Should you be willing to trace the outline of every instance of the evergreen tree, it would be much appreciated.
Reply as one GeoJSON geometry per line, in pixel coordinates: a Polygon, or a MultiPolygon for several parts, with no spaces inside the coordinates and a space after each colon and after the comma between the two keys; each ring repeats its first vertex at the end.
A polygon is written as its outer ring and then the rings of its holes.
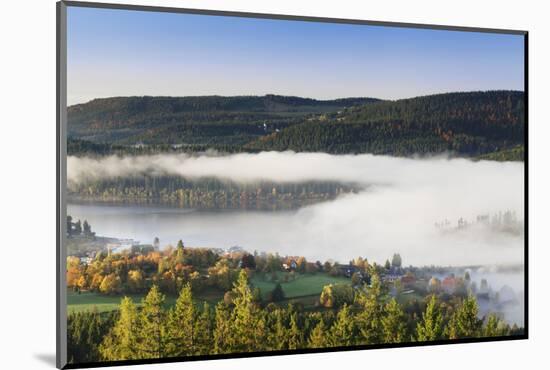
{"type": "Polygon", "coordinates": [[[80,220],[78,220],[75,224],[74,222],[73,234],[77,235],[81,235],[82,233],[82,225],[80,220]]]}
{"type": "Polygon", "coordinates": [[[481,334],[485,337],[489,337],[500,336],[510,335],[509,330],[510,332],[509,326],[495,314],[493,313],[488,315],[486,323],[481,334]]]}
{"type": "Polygon", "coordinates": [[[196,321],[194,332],[196,333],[195,346],[197,355],[205,355],[210,354],[212,348],[213,326],[213,322],[212,311],[209,304],[205,301],[202,310],[196,321]]]}
{"type": "Polygon", "coordinates": [[[195,344],[195,336],[194,327],[196,318],[195,307],[193,303],[192,293],[190,284],[186,284],[181,290],[178,298],[174,306],[169,312],[167,332],[170,341],[167,347],[167,351],[170,356],[179,356],[194,355],[196,351],[195,344]]]}
{"type": "Polygon", "coordinates": [[[417,324],[416,331],[416,336],[418,341],[432,341],[436,340],[441,339],[443,332],[443,318],[442,314],[441,309],[438,303],[435,295],[432,295],[428,303],[425,311],[422,315],[422,320],[417,324]]]}
{"type": "Polygon", "coordinates": [[[323,319],[321,319],[311,332],[308,342],[308,348],[324,348],[330,345],[327,336],[327,329],[324,323],[323,319]]]}
{"type": "Polygon", "coordinates": [[[405,341],[406,337],[406,318],[404,313],[402,309],[395,299],[392,298],[384,307],[384,314],[382,318],[383,337],[384,343],[399,343],[405,341]]]}
{"type": "Polygon", "coordinates": [[[465,338],[470,338],[479,336],[481,328],[482,321],[478,319],[478,306],[475,297],[471,296],[467,297],[453,314],[447,327],[447,332],[450,339],[465,338]]]}
{"type": "Polygon", "coordinates": [[[288,330],[285,324],[285,313],[284,309],[278,308],[271,312],[269,316],[269,329],[267,337],[267,345],[270,350],[281,350],[288,349],[288,338],[289,340],[288,330]]]}
{"type": "Polygon", "coordinates": [[[85,345],[86,353],[86,358],[81,362],[93,362],[99,360],[99,351],[98,346],[101,341],[106,334],[106,329],[107,325],[111,324],[111,319],[112,315],[108,315],[107,319],[102,319],[100,315],[97,311],[83,315],[88,319],[86,320],[87,324],[85,335],[86,333],[86,347],[85,345]]]}
{"type": "Polygon", "coordinates": [[[165,313],[163,309],[163,305],[165,298],[160,292],[157,286],[153,285],[146,297],[142,301],[142,308],[140,314],[140,330],[138,347],[140,354],[140,358],[162,358],[167,356],[166,350],[167,340],[166,330],[165,313]]]}
{"type": "Polygon", "coordinates": [[[215,324],[213,336],[213,352],[216,354],[221,354],[231,352],[230,344],[231,336],[231,312],[227,304],[221,301],[216,305],[215,312],[215,324]]]}
{"type": "Polygon", "coordinates": [[[397,253],[392,256],[392,260],[391,263],[392,267],[397,268],[397,269],[401,268],[402,264],[402,260],[400,254],[397,253]]]}
{"type": "Polygon", "coordinates": [[[292,350],[301,348],[303,344],[303,337],[301,328],[298,326],[298,322],[297,313],[291,314],[290,325],[288,332],[288,349],[292,350]]]}
{"type": "Polygon", "coordinates": [[[119,309],[120,315],[115,325],[102,342],[99,347],[99,351],[102,359],[107,361],[126,360],[137,359],[142,358],[136,349],[137,347],[139,328],[139,321],[136,307],[131,298],[127,297],[122,299],[119,309]]]}
{"type": "Polygon", "coordinates": [[[284,300],[285,296],[284,292],[280,283],[277,283],[273,290],[270,293],[268,297],[270,301],[274,302],[278,302],[284,300]]]}
{"type": "Polygon", "coordinates": [[[267,334],[266,312],[258,309],[254,311],[252,333],[253,337],[252,341],[253,343],[253,347],[251,347],[250,351],[263,351],[267,348],[266,344],[267,334]]]}
{"type": "Polygon", "coordinates": [[[83,227],[83,234],[88,237],[93,236],[93,234],[91,230],[91,227],[87,221],[88,220],[84,220],[82,227],[83,227]]]}
{"type": "Polygon", "coordinates": [[[382,295],[380,281],[378,275],[373,274],[371,278],[371,286],[366,294],[363,292],[359,293],[357,300],[358,304],[362,306],[362,310],[356,316],[356,321],[359,331],[361,344],[377,344],[382,342],[383,336],[381,322],[382,316],[381,295],[382,295]]]}
{"type": "Polygon", "coordinates": [[[73,227],[72,216],[68,215],[66,219],[66,223],[67,233],[69,236],[73,235],[73,227]]]}
{"type": "Polygon", "coordinates": [[[331,346],[349,346],[353,344],[355,326],[354,324],[354,320],[350,312],[350,307],[346,304],[344,304],[337,314],[336,320],[333,324],[331,328],[329,337],[331,346]]]}
{"type": "Polygon", "coordinates": [[[261,343],[254,341],[257,337],[256,326],[265,324],[256,312],[257,310],[253,301],[253,295],[248,283],[246,271],[242,269],[232,291],[234,295],[233,300],[234,307],[231,316],[231,329],[228,344],[232,352],[244,352],[256,350],[261,343]]]}
{"type": "Polygon", "coordinates": [[[182,240],[179,240],[177,244],[176,257],[176,262],[181,263],[185,262],[184,261],[184,246],[182,240]]]}

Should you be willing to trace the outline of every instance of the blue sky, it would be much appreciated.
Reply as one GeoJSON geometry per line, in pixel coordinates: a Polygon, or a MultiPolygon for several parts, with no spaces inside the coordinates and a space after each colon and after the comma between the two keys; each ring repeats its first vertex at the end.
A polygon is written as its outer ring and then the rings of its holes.
{"type": "Polygon", "coordinates": [[[247,95],[280,94],[326,99],[355,96],[363,96],[396,99],[442,92],[502,89],[523,90],[523,36],[466,32],[260,19],[68,7],[68,105],[87,101],[99,97],[147,95],[181,96],[192,95],[247,95]]]}

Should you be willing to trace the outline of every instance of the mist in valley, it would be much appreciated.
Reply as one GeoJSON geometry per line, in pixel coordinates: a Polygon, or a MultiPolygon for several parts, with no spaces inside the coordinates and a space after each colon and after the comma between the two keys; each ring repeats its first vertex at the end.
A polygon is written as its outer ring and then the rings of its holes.
{"type": "MultiPolygon", "coordinates": [[[[120,177],[152,175],[159,176],[168,175],[196,179],[208,177],[239,183],[266,181],[293,183],[309,181],[334,181],[359,186],[359,192],[340,195],[336,199],[307,206],[291,211],[264,212],[249,210],[206,211],[154,206],[115,206],[92,204],[69,204],[68,214],[90,221],[99,235],[136,239],[148,244],[157,235],[163,245],[172,244],[182,238],[188,246],[223,248],[238,245],[248,250],[286,255],[302,255],[311,260],[331,260],[345,263],[358,255],[381,264],[394,253],[400,253],[405,265],[424,266],[523,266],[524,248],[523,222],[524,198],[523,162],[476,161],[444,157],[420,158],[402,158],[368,155],[333,155],[318,153],[264,152],[257,154],[238,154],[222,156],[211,154],[192,156],[183,154],[128,157],[82,158],[68,157],[68,187],[81,185],[87,182],[120,177]],[[496,227],[491,220],[506,212],[514,216],[514,228],[496,227]],[[458,220],[463,220],[468,226],[458,228],[458,220]],[[444,220],[447,224],[444,229],[435,225],[444,220]],[[479,223],[478,216],[488,221],[479,223]]],[[[522,294],[523,271],[493,275],[491,283],[497,291],[505,285],[512,286],[516,294],[522,294]]]]}
{"type": "MultiPolygon", "coordinates": [[[[400,252],[407,264],[422,265],[436,264],[449,265],[523,264],[523,233],[502,232],[474,221],[479,214],[491,216],[506,211],[513,211],[519,221],[523,219],[524,200],[523,163],[517,162],[472,161],[465,159],[452,159],[444,157],[413,159],[368,155],[332,155],[319,153],[266,152],[257,154],[240,154],[221,156],[158,155],[137,157],[109,157],[100,159],[68,157],[68,186],[103,178],[151,175],[177,175],[189,178],[213,177],[238,182],[272,181],[293,183],[308,181],[335,181],[358,184],[363,189],[357,193],[342,195],[335,200],[304,207],[296,211],[261,216],[239,212],[228,218],[226,213],[219,214],[225,221],[215,223],[209,233],[216,244],[221,243],[215,236],[228,237],[225,246],[237,244],[247,248],[287,254],[302,254],[311,258],[345,260],[359,256],[382,262],[394,252],[400,252]],[[473,222],[468,230],[443,231],[433,225],[442,220],[448,220],[452,229],[457,220],[461,218],[473,222]]],[[[156,232],[154,225],[143,225],[153,238],[156,232]]],[[[179,238],[189,239],[183,226],[179,238]]]]}

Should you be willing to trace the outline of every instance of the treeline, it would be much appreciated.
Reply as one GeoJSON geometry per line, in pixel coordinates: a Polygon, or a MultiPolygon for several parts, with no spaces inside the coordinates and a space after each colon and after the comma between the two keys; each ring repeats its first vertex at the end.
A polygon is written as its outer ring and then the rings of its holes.
{"type": "Polygon", "coordinates": [[[148,155],[170,153],[174,154],[181,153],[193,154],[196,153],[204,153],[214,151],[223,153],[258,152],[258,151],[244,148],[244,146],[237,144],[226,144],[217,142],[211,143],[192,143],[164,144],[160,143],[152,144],[144,144],[140,143],[131,145],[125,145],[109,143],[98,143],[86,140],[69,137],[67,139],[67,155],[72,156],[81,157],[85,156],[90,157],[97,157],[113,155],[122,156],[133,156],[148,155]]]}
{"type": "Polygon", "coordinates": [[[326,101],[295,97],[271,95],[264,96],[242,96],[232,97],[210,96],[188,97],[123,97],[91,100],[90,102],[69,107],[68,112],[68,132],[71,137],[101,142],[123,144],[134,144],[140,142],[148,144],[175,144],[179,143],[217,145],[241,145],[255,138],[297,123],[307,115],[337,110],[342,108],[378,100],[363,98],[341,99],[326,101]]]}
{"type": "MultiPolygon", "coordinates": [[[[349,108],[340,112],[325,114],[258,139],[246,145],[247,148],[258,150],[322,151],[332,153],[369,153],[405,156],[415,154],[430,154],[446,152],[453,152],[465,156],[474,156],[511,149],[524,143],[524,93],[514,91],[490,91],[488,92],[450,93],[393,101],[385,101],[349,108]]],[[[510,159],[518,159],[517,155],[510,159]]]]}
{"type": "Polygon", "coordinates": [[[180,241],[177,248],[166,248],[163,252],[155,251],[153,247],[135,246],[129,250],[121,253],[114,253],[110,251],[98,252],[90,263],[82,263],[78,257],[71,256],[67,257],[67,286],[77,291],[87,291],[98,292],[108,295],[139,293],[146,292],[153,284],[159,286],[163,292],[176,295],[185,283],[192,284],[197,292],[208,285],[225,290],[229,289],[234,279],[237,262],[226,259],[220,260],[219,256],[210,249],[202,248],[184,248],[180,241]],[[203,278],[207,272],[211,274],[209,279],[203,278]]]}
{"type": "Polygon", "coordinates": [[[483,160],[508,161],[524,161],[525,154],[524,153],[524,145],[519,145],[512,148],[498,151],[481,155],[476,159],[483,160]]]}
{"type": "Polygon", "coordinates": [[[333,153],[370,153],[403,156],[449,152],[459,156],[476,157],[494,153],[483,158],[493,160],[521,160],[523,153],[521,147],[524,141],[524,93],[517,91],[490,91],[482,92],[449,93],[392,101],[363,98],[340,99],[328,101],[270,95],[242,97],[220,97],[216,96],[172,98],[168,97],[131,97],[99,99],[69,108],[69,137],[73,140],[85,140],[96,144],[74,141],[69,143],[69,153],[75,155],[94,154],[142,154],[177,151],[191,152],[212,149],[227,152],[274,150],[314,151],[333,153]]]}
{"type": "MultiPolygon", "coordinates": [[[[289,271],[283,266],[295,264],[291,269],[297,273],[311,273],[324,272],[336,277],[343,274],[338,264],[318,261],[314,262],[307,261],[303,256],[289,257],[276,254],[253,255],[243,251],[228,253],[222,253],[206,248],[186,248],[181,240],[176,247],[169,246],[160,251],[151,246],[134,246],[119,253],[108,251],[97,252],[90,262],[82,262],[80,258],[73,256],[67,257],[67,271],[66,275],[67,287],[77,291],[89,291],[110,295],[144,293],[154,284],[164,293],[176,296],[183,285],[190,284],[196,294],[206,288],[214,288],[223,293],[231,289],[241,269],[264,275],[273,282],[278,280],[277,272],[289,271]]],[[[366,278],[372,274],[383,273],[381,266],[371,263],[360,257],[350,262],[366,278]]]]}
{"type": "Polygon", "coordinates": [[[66,219],[66,228],[68,236],[82,236],[92,238],[95,236],[95,232],[92,232],[91,226],[86,220],[82,223],[80,219],[74,222],[72,216],[68,215],[66,219]]]}
{"type": "Polygon", "coordinates": [[[500,336],[522,334],[523,330],[515,325],[511,327],[493,314],[482,319],[478,318],[478,308],[475,298],[469,297],[448,303],[440,302],[435,295],[429,296],[422,312],[408,312],[394,299],[388,299],[377,276],[373,276],[371,284],[358,291],[353,304],[343,306],[337,310],[309,312],[291,304],[286,307],[280,307],[273,304],[263,307],[255,301],[253,292],[248,283],[246,270],[242,269],[233,287],[231,303],[221,301],[213,309],[208,303],[198,307],[193,300],[193,291],[190,285],[183,286],[174,307],[166,309],[164,305],[165,296],[153,285],[139,309],[130,297],[123,298],[116,318],[110,315],[102,319],[97,313],[69,315],[68,322],[69,361],[73,363],[119,360],[161,358],[215,354],[286,350],[306,348],[323,348],[360,345],[500,336]]]}
{"type": "Polygon", "coordinates": [[[83,199],[115,201],[147,202],[152,201],[157,202],[174,203],[186,208],[250,208],[259,209],[290,208],[319,201],[333,199],[341,194],[359,191],[357,186],[328,181],[322,182],[278,183],[265,181],[253,183],[241,183],[221,180],[214,178],[188,179],[178,176],[135,176],[89,181],[69,186],[69,195],[83,199]]]}

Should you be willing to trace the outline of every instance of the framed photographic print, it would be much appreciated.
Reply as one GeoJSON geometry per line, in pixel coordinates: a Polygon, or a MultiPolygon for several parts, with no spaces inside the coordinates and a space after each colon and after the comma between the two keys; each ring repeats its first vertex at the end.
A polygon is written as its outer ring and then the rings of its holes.
{"type": "Polygon", "coordinates": [[[58,100],[57,272],[58,276],[57,367],[71,368],[506,340],[528,338],[527,301],[527,32],[521,31],[182,9],[67,1],[58,3],[58,100]]]}

